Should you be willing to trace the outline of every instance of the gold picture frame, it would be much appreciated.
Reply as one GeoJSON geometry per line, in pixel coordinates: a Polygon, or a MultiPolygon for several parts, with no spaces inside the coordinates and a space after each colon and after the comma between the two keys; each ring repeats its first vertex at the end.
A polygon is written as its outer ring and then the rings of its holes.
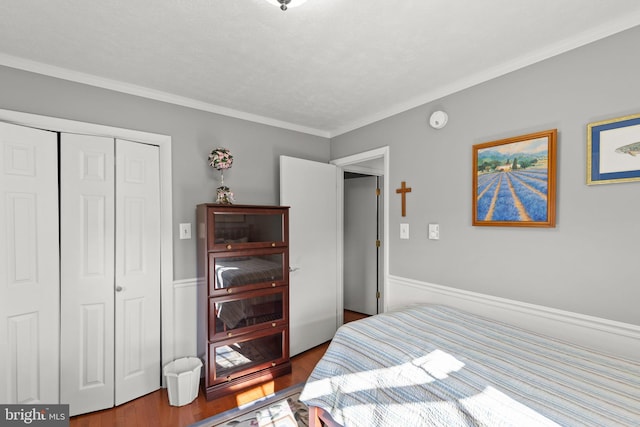
{"type": "Polygon", "coordinates": [[[542,227],[555,227],[556,201],[556,154],[557,128],[535,133],[479,144],[473,146],[473,226],[542,227]]]}

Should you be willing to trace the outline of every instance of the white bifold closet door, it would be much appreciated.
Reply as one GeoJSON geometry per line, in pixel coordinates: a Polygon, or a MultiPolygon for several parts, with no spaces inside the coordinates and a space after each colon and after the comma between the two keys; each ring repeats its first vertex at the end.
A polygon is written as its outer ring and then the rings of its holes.
{"type": "Polygon", "coordinates": [[[112,407],[160,388],[160,272],[159,149],[155,146],[102,137],[70,134],[62,134],[60,142],[60,179],[61,321],[60,402],[69,403],[71,415],[112,407]]]}
{"type": "Polygon", "coordinates": [[[0,123],[0,403],[15,404],[57,403],[59,398],[58,384],[59,340],[59,269],[57,133],[3,123],[0,123]]]}

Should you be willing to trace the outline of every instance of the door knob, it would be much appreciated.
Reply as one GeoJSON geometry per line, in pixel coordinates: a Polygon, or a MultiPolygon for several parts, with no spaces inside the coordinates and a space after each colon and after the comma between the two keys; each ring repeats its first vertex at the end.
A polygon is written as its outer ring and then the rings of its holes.
{"type": "Polygon", "coordinates": [[[116,286],[116,289],[115,287],[116,292],[120,292],[124,290],[125,289],[121,286],[116,286]]]}
{"type": "Polygon", "coordinates": [[[289,267],[289,271],[292,272],[294,272],[300,269],[299,267],[289,267]]]}

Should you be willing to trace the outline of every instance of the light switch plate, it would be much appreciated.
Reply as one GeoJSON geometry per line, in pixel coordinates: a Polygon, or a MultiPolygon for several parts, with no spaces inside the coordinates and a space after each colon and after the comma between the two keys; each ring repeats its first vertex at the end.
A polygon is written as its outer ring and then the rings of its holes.
{"type": "Polygon", "coordinates": [[[439,224],[429,224],[428,227],[428,238],[432,240],[438,240],[439,238],[439,224]]]}
{"type": "Polygon", "coordinates": [[[409,239],[409,224],[407,223],[401,223],[400,226],[400,239],[409,239]]]}
{"type": "Polygon", "coordinates": [[[191,239],[191,223],[182,223],[179,225],[180,239],[191,239]]]}

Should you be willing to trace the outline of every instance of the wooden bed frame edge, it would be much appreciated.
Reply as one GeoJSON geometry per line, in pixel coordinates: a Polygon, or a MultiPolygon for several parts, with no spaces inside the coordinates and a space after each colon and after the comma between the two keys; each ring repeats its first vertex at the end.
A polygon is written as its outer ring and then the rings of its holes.
{"type": "Polygon", "coordinates": [[[323,409],[319,407],[313,406],[309,406],[309,427],[343,427],[334,421],[330,414],[323,409]]]}

